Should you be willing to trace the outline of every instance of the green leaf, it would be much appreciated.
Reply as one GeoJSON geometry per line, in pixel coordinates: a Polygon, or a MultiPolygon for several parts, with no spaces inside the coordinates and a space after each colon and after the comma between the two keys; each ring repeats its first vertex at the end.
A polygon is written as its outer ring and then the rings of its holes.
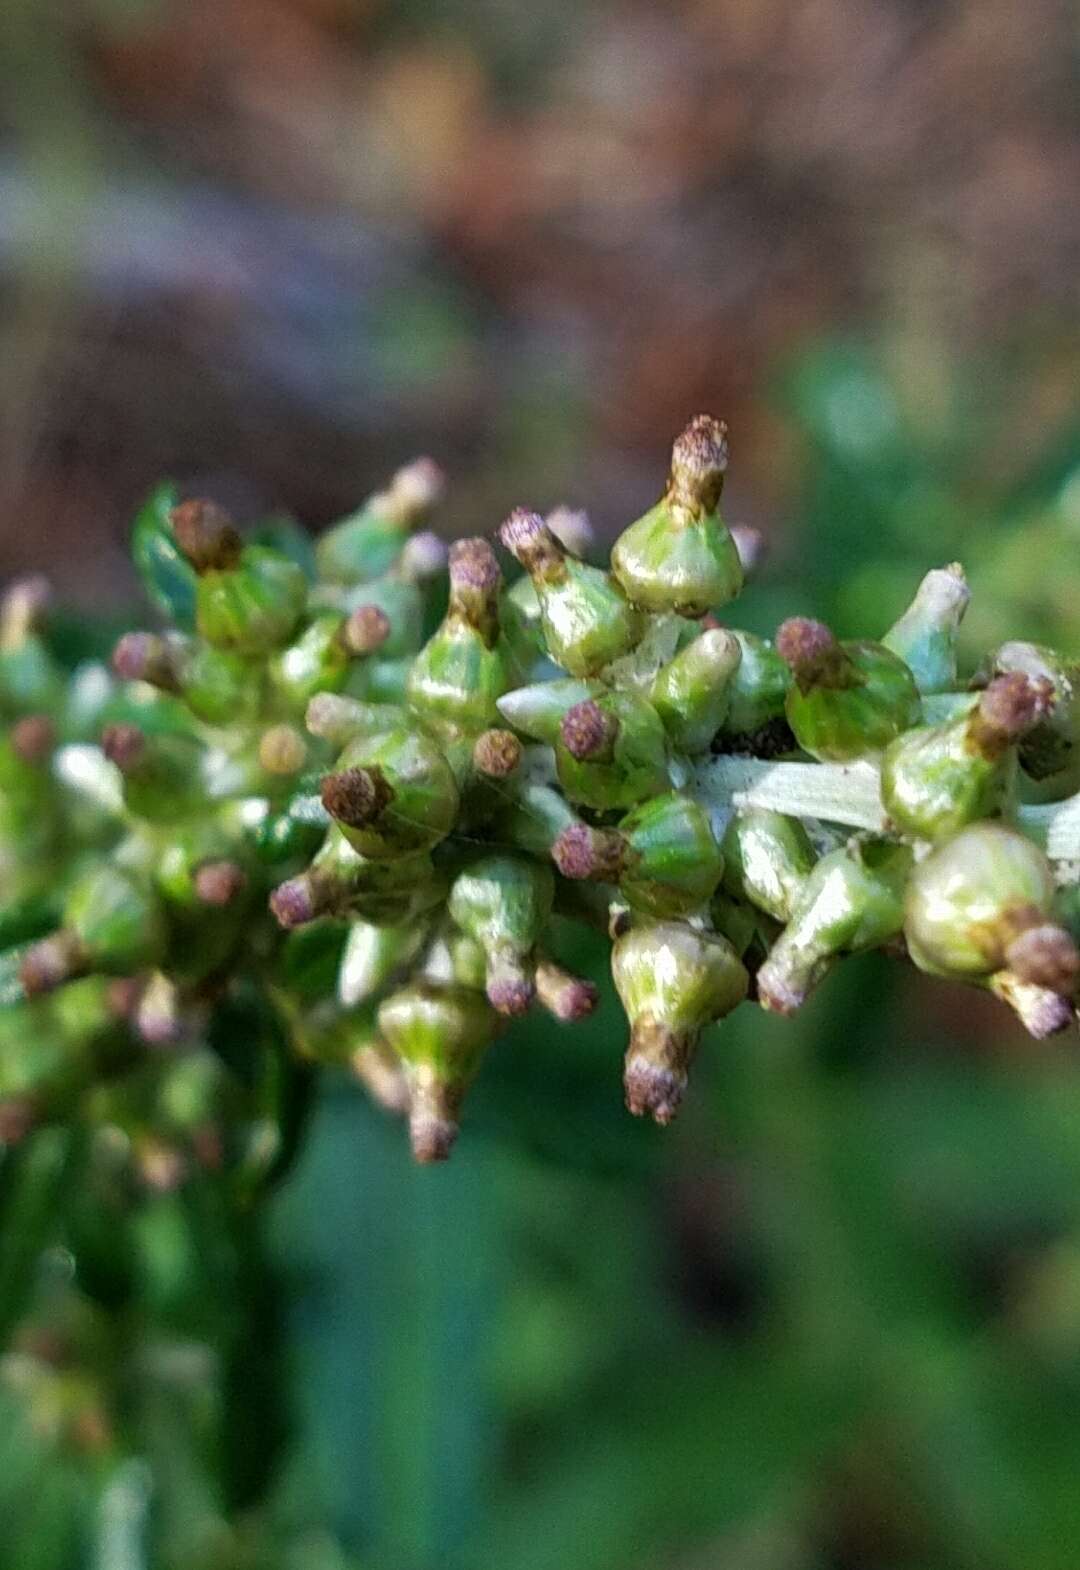
{"type": "Polygon", "coordinates": [[[136,516],[132,540],[132,553],[135,566],[148,596],[160,614],[185,630],[193,630],[195,624],[196,576],[194,569],[179,550],[172,532],[169,515],[178,500],[178,492],[172,482],[163,482],[149,496],[136,516]]]}

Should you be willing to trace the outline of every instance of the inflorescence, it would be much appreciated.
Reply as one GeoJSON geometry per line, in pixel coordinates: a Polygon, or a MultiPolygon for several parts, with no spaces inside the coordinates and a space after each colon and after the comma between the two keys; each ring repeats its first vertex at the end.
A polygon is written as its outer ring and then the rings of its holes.
{"type": "Polygon", "coordinates": [[[274,1039],[309,1061],[349,1067],[382,1105],[406,1117],[417,1160],[449,1155],[467,1088],[507,1022],[537,1006],[567,1024],[595,1009],[597,987],[550,955],[552,919],[588,922],[610,935],[612,980],[630,1022],[623,1083],[628,1109],[666,1124],[677,1112],[702,1031],[747,1000],[786,1016],[800,1008],[841,956],[877,947],[997,994],[1038,1038],[1072,1022],[1078,979],[1080,668],[1031,643],[1006,643],[968,680],[957,677],[956,635],[969,594],[959,565],[929,572],[905,615],[879,640],[840,641],[822,622],[793,617],[768,641],[721,621],[761,550],[753,531],[729,531],[719,511],[728,454],[725,426],[701,415],[676,440],[664,496],[616,541],[609,570],[585,561],[591,541],[583,513],[512,511],[496,535],[444,545],[426,526],[444,487],[436,465],[420,459],[312,546],[300,531],[274,524],[247,542],[217,505],[159,489],[137,519],[133,554],[161,627],[123,636],[110,663],[65,672],[49,649],[47,585],[35,578],[9,587],[0,618],[0,1137],[11,1142],[98,1099],[140,1129],[143,1177],[165,1183],[188,1161],[272,1163],[277,1151],[248,1137],[273,1071],[228,1074],[221,1048],[238,995],[256,999],[274,1039]],[[525,571],[505,587],[509,559],[525,571]]]}

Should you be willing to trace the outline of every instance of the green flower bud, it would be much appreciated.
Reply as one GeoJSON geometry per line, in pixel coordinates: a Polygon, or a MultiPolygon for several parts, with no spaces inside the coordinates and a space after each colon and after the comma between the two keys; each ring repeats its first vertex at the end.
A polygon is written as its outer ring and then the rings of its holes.
{"type": "Polygon", "coordinates": [[[415,921],[400,926],[376,925],[366,920],[351,920],[338,976],[338,999],[344,1007],[355,1007],[377,996],[394,977],[413,962],[427,938],[427,924],[415,921]]]}
{"type": "Polygon", "coordinates": [[[936,694],[955,688],[957,683],[956,641],[959,627],[970,600],[970,593],[962,566],[955,562],[945,568],[932,570],[922,580],[912,604],[882,639],[882,643],[907,665],[921,694],[936,694]]]}
{"type": "Polygon", "coordinates": [[[1080,961],[1074,941],[1054,915],[1055,888],[1051,868],[1044,854],[1019,832],[998,824],[978,823],[963,830],[939,846],[914,868],[908,891],[905,936],[913,963],[930,973],[983,981],[1004,970],[1016,981],[1067,997],[1074,992],[1080,961]]]}
{"type": "Polygon", "coordinates": [[[575,880],[591,878],[617,883],[629,906],[656,917],[686,916],[700,910],[714,892],[723,871],[723,858],[704,810],[688,796],[673,791],[642,805],[623,819],[617,830],[593,829],[581,824],[562,831],[551,853],[562,876],[575,880]]]}
{"type": "Polygon", "coordinates": [[[378,1025],[382,1034],[401,1061],[409,1091],[409,1126],[414,1158],[422,1164],[447,1159],[457,1136],[460,1104],[498,1030],[498,1017],[481,994],[459,986],[417,982],[390,996],[378,1010],[378,1025]]]}
{"type": "Polygon", "coordinates": [[[501,575],[494,553],[482,538],[457,541],[449,550],[450,596],[448,611],[442,625],[416,657],[408,679],[407,692],[410,703],[427,721],[476,733],[498,720],[497,701],[510,683],[511,661],[506,641],[500,637],[498,603],[501,575]]]}
{"type": "Polygon", "coordinates": [[[172,524],[176,542],[196,573],[196,619],[199,633],[217,649],[256,656],[284,646],[293,634],[306,606],[308,587],[304,571],[285,556],[264,546],[244,546],[226,514],[209,502],[191,500],[172,510],[172,524]]]}
{"type": "Polygon", "coordinates": [[[492,829],[497,838],[542,860],[548,858],[559,835],[571,826],[582,822],[560,791],[541,781],[515,780],[509,790],[503,806],[492,824],[492,829]]]}
{"type": "Polygon", "coordinates": [[[743,649],[735,635],[722,628],[706,630],[660,669],[648,694],[675,748],[691,754],[707,751],[723,724],[728,710],[730,686],[741,661],[743,649]]]}
{"type": "Polygon", "coordinates": [[[555,662],[575,677],[594,676],[637,644],[643,630],[639,616],[627,602],[620,588],[608,574],[571,557],[539,516],[518,508],[500,527],[499,539],[529,573],[539,598],[546,651],[555,662]]]}
{"type": "Polygon", "coordinates": [[[441,471],[432,460],[422,457],[398,471],[385,491],[373,495],[360,508],[323,534],[316,544],[316,559],[319,575],[324,580],[348,584],[366,583],[387,573],[398,559],[412,531],[426,518],[441,499],[445,482],[441,471]]]}
{"type": "Polygon", "coordinates": [[[816,861],[815,853],[805,829],[799,820],[770,810],[751,808],[741,810],[733,816],[725,832],[721,847],[724,858],[723,885],[729,894],[758,908],[782,923],[790,921],[816,861]]]}
{"type": "Polygon", "coordinates": [[[553,745],[559,737],[561,724],[566,713],[577,704],[601,694],[604,690],[598,683],[588,683],[570,678],[539,682],[508,692],[498,700],[497,709],[502,718],[515,730],[538,741],[553,745]]]}
{"type": "Polygon", "coordinates": [[[107,727],[102,737],[102,749],[107,759],[118,768],[123,778],[123,800],[132,815],[150,822],[167,823],[205,813],[208,795],[205,750],[194,737],[180,734],[149,734],[136,725],[118,724],[107,727]]]}
{"type": "Polygon", "coordinates": [[[322,800],[327,811],[338,822],[349,841],[363,855],[377,860],[430,849],[448,834],[456,822],[460,800],[454,773],[440,748],[418,729],[395,725],[390,729],[357,738],[346,745],[334,769],[322,781],[322,800]]]}
{"type": "Polygon", "coordinates": [[[569,800],[597,810],[625,810],[654,795],[669,790],[665,732],[658,715],[649,703],[630,692],[606,692],[572,706],[563,717],[555,751],[560,784],[569,800]]]}
{"type": "MultiPolygon", "coordinates": [[[[740,959],[744,958],[760,935],[763,918],[755,908],[741,900],[732,897],[720,889],[714,895],[710,905],[710,918],[714,930],[729,941],[740,959]]],[[[773,940],[775,933],[771,933],[765,946],[773,940]]]]}
{"type": "Polygon", "coordinates": [[[401,855],[390,859],[367,859],[353,848],[342,829],[334,826],[307,871],[279,885],[270,896],[270,908],[281,926],[287,929],[302,926],[324,915],[343,916],[354,913],[372,922],[397,926],[409,922],[431,909],[445,895],[445,881],[436,873],[428,854],[401,855]]]}
{"type": "Polygon", "coordinates": [[[660,502],[624,531],[611,552],[612,571],[631,601],[654,613],[670,611],[694,618],[735,598],[743,584],[743,571],[738,551],[717,510],[728,460],[726,426],[708,416],[697,416],[675,441],[668,487],[660,502]]]}
{"type": "Polygon", "coordinates": [[[790,1015],[800,1008],[830,968],[836,956],[881,946],[899,933],[904,924],[904,887],[912,862],[910,849],[885,840],[852,838],[846,845],[822,858],[809,874],[790,920],[757,975],[758,998],[763,1008],[790,1015]]]}
{"type": "Polygon", "coordinates": [[[749,632],[731,630],[741,650],[741,658],[728,681],[726,691],[727,702],[723,728],[714,745],[717,750],[727,752],[748,752],[764,757],[794,749],[794,743],[785,716],[785,703],[791,684],[791,674],[787,665],[770,643],[749,632]]]}
{"type": "Polygon", "coordinates": [[[50,991],[71,979],[90,974],[123,976],[158,965],[166,952],[166,930],[160,906],[144,883],[133,874],[105,862],[78,879],[65,901],[62,925],[58,933],[31,946],[21,965],[22,986],[28,997],[50,991]]]}
{"type": "Polygon", "coordinates": [[[64,676],[39,634],[51,597],[50,585],[43,577],[28,577],[11,583],[0,601],[0,711],[15,716],[28,713],[55,711],[61,704],[64,693],[64,676]]]}
{"type": "Polygon", "coordinates": [[[901,732],[916,724],[921,710],[913,676],[901,660],[882,646],[869,641],[839,643],[823,623],[793,617],[783,624],[777,635],[777,650],[790,666],[795,679],[786,699],[786,716],[800,747],[821,761],[847,761],[880,751],[901,732]]]}
{"type": "Polygon", "coordinates": [[[993,658],[993,675],[1019,674],[1038,684],[1048,695],[1047,707],[1030,729],[1020,737],[1018,746],[1019,760],[1025,774],[1045,787],[1043,794],[1055,799],[1075,791],[1080,780],[1080,665],[1063,659],[1051,650],[1029,643],[1016,641],[1004,644],[993,658]]]}
{"type": "Polygon", "coordinates": [[[377,651],[382,658],[397,659],[415,654],[422,645],[424,621],[424,596],[417,584],[394,572],[344,592],[336,591],[332,603],[346,614],[358,629],[364,626],[370,627],[373,648],[356,651],[366,653],[377,651]]]}
{"type": "Polygon", "coordinates": [[[733,1011],[748,993],[748,973],[725,938],[671,922],[658,922],[633,926],[616,940],[611,954],[614,984],[632,1027],[625,1065],[625,1090],[628,1109],[636,1115],[650,1114],[657,1123],[666,1124],[675,1116],[686,1086],[689,1068],[703,1028],[733,1011]]]}
{"type": "Polygon", "coordinates": [[[288,712],[305,706],[317,692],[337,692],[344,686],[353,656],[368,652],[363,646],[369,623],[386,626],[385,617],[378,611],[372,617],[342,618],[338,613],[328,612],[316,617],[290,646],[276,654],[269,663],[270,680],[279,705],[288,712]]]}
{"type": "Polygon", "coordinates": [[[260,706],[262,694],[262,665],[248,658],[218,650],[200,640],[184,639],[174,634],[164,637],[148,632],[134,632],[122,636],[112,654],[112,669],[121,680],[146,682],[162,692],[181,697],[193,714],[209,724],[223,726],[252,722],[260,706]]]}
{"type": "Polygon", "coordinates": [[[487,961],[486,991],[490,1002],[498,1012],[513,1015],[526,1011],[535,995],[533,951],[553,908],[555,882],[549,868],[516,856],[495,854],[480,858],[454,879],[447,906],[455,924],[483,948],[487,961]]]}
{"type": "Polygon", "coordinates": [[[1000,813],[1009,798],[1017,765],[1015,743],[1039,721],[1051,699],[1049,685],[1032,682],[1025,676],[1017,674],[994,678],[970,711],[936,727],[918,727],[897,738],[884,753],[881,772],[881,801],[892,823],[904,833],[933,841],[948,836],[972,821],[1000,813]]]}

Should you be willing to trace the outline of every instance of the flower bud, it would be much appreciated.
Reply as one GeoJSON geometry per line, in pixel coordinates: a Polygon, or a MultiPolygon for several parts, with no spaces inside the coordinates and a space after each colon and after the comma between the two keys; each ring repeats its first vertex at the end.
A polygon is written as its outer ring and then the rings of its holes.
{"type": "Polygon", "coordinates": [[[783,924],[790,921],[817,859],[805,829],[799,820],[770,810],[751,808],[741,810],[733,816],[725,832],[721,846],[724,858],[723,884],[728,893],[751,904],[783,924]]]}
{"type": "Polygon", "coordinates": [[[581,825],[581,819],[559,791],[552,786],[541,782],[515,779],[502,808],[494,820],[493,831],[499,839],[542,860],[550,855],[560,833],[574,825],[581,825]]]}
{"type": "Polygon", "coordinates": [[[33,945],[24,956],[21,973],[25,993],[30,996],[50,991],[70,979],[91,974],[122,976],[158,965],[166,947],[166,931],[159,906],[141,880],[118,867],[103,863],[78,880],[66,898],[60,932],[33,945]]]}
{"type": "Polygon", "coordinates": [[[322,802],[357,851],[376,860],[429,849],[451,832],[457,818],[460,798],[455,778],[447,760],[436,744],[415,727],[398,726],[348,742],[333,769],[322,781],[322,802]]]}
{"type": "Polygon", "coordinates": [[[993,657],[994,675],[1021,674],[1048,693],[1045,709],[1018,741],[1019,761],[1026,775],[1044,786],[1044,793],[1053,799],[1072,793],[1077,787],[1080,768],[1080,666],[1064,660],[1053,651],[1030,643],[1016,641],[1004,644],[993,657]]]}
{"type": "Polygon", "coordinates": [[[593,829],[582,824],[565,829],[553,847],[552,858],[566,878],[618,882],[622,896],[633,909],[658,917],[687,916],[701,909],[713,894],[723,870],[723,858],[704,810],[688,796],[672,791],[639,807],[622,820],[617,830],[593,829]]]}
{"type": "Polygon", "coordinates": [[[204,551],[200,542],[197,554],[190,557],[198,575],[196,590],[196,616],[199,633],[215,648],[239,654],[262,655],[283,647],[293,636],[306,606],[308,587],[303,570],[279,552],[260,546],[247,546],[238,553],[207,545],[204,551]]]}
{"type": "Polygon", "coordinates": [[[730,686],[741,661],[743,648],[733,633],[720,627],[702,633],[661,668],[652,684],[649,695],[674,747],[691,755],[706,751],[723,725],[728,710],[730,686]]]}
{"type": "Polygon", "coordinates": [[[852,838],[846,845],[822,858],[808,875],[789,921],[757,975],[758,1000],[765,1009],[790,1015],[802,1006],[840,953],[855,953],[877,947],[895,937],[904,924],[904,888],[912,860],[909,848],[884,840],[852,838]]]}
{"type": "Polygon", "coordinates": [[[483,948],[487,961],[486,993],[493,1007],[501,1013],[513,1015],[525,1012],[535,994],[533,951],[552,910],[555,883],[549,868],[516,856],[494,854],[480,858],[454,880],[447,905],[453,921],[483,948]]]}
{"type": "Polygon", "coordinates": [[[286,929],[302,926],[324,915],[344,916],[353,912],[372,922],[398,925],[413,921],[439,901],[445,892],[445,882],[436,874],[428,854],[403,855],[389,859],[369,860],[355,851],[342,830],[334,826],[307,871],[280,884],[270,895],[270,907],[279,924],[286,929]]]}
{"type": "Polygon", "coordinates": [[[786,716],[800,747],[821,761],[847,761],[880,751],[900,733],[917,722],[920,711],[919,698],[913,677],[901,659],[881,645],[868,641],[840,643],[824,624],[804,618],[791,618],[779,628],[776,649],[792,669],[794,682],[786,698],[786,716]]]}
{"type": "Polygon", "coordinates": [[[205,813],[207,800],[204,749],[194,737],[182,734],[149,734],[134,724],[116,724],[106,728],[101,743],[106,758],[118,768],[123,778],[123,795],[125,806],[135,816],[148,822],[167,823],[205,813]]]}
{"type": "Polygon", "coordinates": [[[910,606],[882,639],[882,644],[908,665],[920,694],[935,694],[955,689],[957,681],[956,643],[959,627],[970,600],[970,592],[963,569],[958,562],[933,570],[924,577],[910,606]]]}
{"type": "Polygon", "coordinates": [[[315,546],[320,579],[347,584],[366,583],[388,572],[399,558],[413,530],[426,519],[442,497],[445,487],[442,471],[431,459],[421,458],[397,471],[387,489],[372,496],[355,512],[324,533],[315,546]]]}
{"type": "Polygon", "coordinates": [[[494,780],[505,780],[515,773],[520,764],[523,753],[522,744],[511,731],[497,728],[485,730],[474,743],[472,755],[473,766],[481,775],[494,780]]]}
{"type": "Polygon", "coordinates": [[[516,509],[498,531],[503,546],[513,554],[530,575],[538,596],[546,649],[550,657],[573,676],[586,677],[596,675],[616,659],[628,652],[639,640],[642,630],[640,619],[609,574],[570,557],[539,515],[516,509]]]}
{"type": "Polygon", "coordinates": [[[498,599],[502,576],[492,549],[483,539],[457,540],[450,550],[450,601],[444,622],[414,660],[407,684],[408,701],[426,720],[474,732],[498,720],[497,701],[509,685],[511,665],[506,642],[500,637],[498,599]]]}
{"type": "Polygon", "coordinates": [[[604,689],[597,683],[587,683],[570,678],[539,682],[510,691],[498,699],[497,708],[503,720],[515,730],[538,741],[553,745],[559,736],[563,718],[572,707],[602,693],[604,689]]]}
{"type": "MultiPolygon", "coordinates": [[[[328,612],[315,617],[297,639],[270,660],[268,668],[271,683],[279,703],[291,710],[302,709],[317,692],[336,692],[345,684],[355,650],[349,644],[350,618],[343,619],[338,613],[328,612]]],[[[375,612],[383,621],[382,612],[375,612]]]]}
{"type": "Polygon", "coordinates": [[[881,772],[881,800],[891,822],[903,833],[930,840],[945,838],[972,821],[999,813],[1006,803],[1014,780],[1016,761],[1015,743],[1040,720],[1050,699],[1048,684],[1035,682],[1018,673],[994,678],[970,710],[934,727],[919,727],[900,736],[885,750],[881,772]]]}
{"type": "Polygon", "coordinates": [[[536,993],[539,1002],[553,1017],[565,1023],[573,1023],[589,1016],[595,1009],[599,1000],[598,990],[592,982],[573,974],[549,959],[544,958],[537,962],[535,974],[536,993]]]}
{"type": "Polygon", "coordinates": [[[611,551],[612,570],[631,602],[655,613],[671,611],[695,618],[734,599],[743,585],[743,572],[738,550],[719,514],[718,506],[728,459],[725,424],[702,414],[692,421],[674,443],[669,484],[660,502],[624,531],[611,551]]]}
{"type": "Polygon", "coordinates": [[[606,691],[571,707],[563,717],[554,750],[560,783],[569,800],[600,811],[626,809],[669,788],[665,732],[658,715],[649,703],[631,692],[606,691]]]}
{"type": "Polygon", "coordinates": [[[40,635],[46,611],[51,601],[51,588],[46,579],[36,576],[17,580],[9,585],[0,602],[0,706],[16,714],[55,711],[60,705],[64,692],[64,675],[40,635]]]}
{"type": "Polygon", "coordinates": [[[447,1159],[457,1136],[460,1105],[498,1028],[498,1017],[481,994],[452,984],[414,983],[391,995],[378,1010],[379,1030],[401,1061],[408,1088],[410,1137],[415,1160],[426,1163],[447,1159]]]}
{"type": "Polygon", "coordinates": [[[758,756],[772,756],[779,752],[794,750],[794,743],[785,716],[785,704],[792,676],[787,665],[770,643],[750,633],[732,629],[742,655],[726,684],[726,711],[722,729],[714,744],[715,750],[727,752],[751,752],[758,756]]]}
{"type": "Polygon", "coordinates": [[[615,941],[612,952],[612,976],[632,1029],[625,1064],[626,1105],[634,1115],[651,1115],[657,1123],[666,1124],[675,1116],[685,1090],[689,1068],[703,1028],[731,1012],[747,996],[748,974],[727,939],[672,922],[657,922],[633,926],[615,941]]]}
{"type": "Polygon", "coordinates": [[[414,960],[427,936],[427,925],[415,920],[404,925],[377,925],[362,919],[351,920],[338,976],[338,998],[343,1007],[351,1008],[364,1003],[375,997],[394,977],[414,960]]]}

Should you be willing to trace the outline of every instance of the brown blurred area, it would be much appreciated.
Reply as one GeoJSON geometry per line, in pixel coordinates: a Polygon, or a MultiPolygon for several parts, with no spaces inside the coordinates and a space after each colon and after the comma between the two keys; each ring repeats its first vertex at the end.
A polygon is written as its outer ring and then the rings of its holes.
{"type": "Polygon", "coordinates": [[[388,4],[373,0],[8,0],[4,8],[0,169],[0,576],[45,563],[69,598],[114,599],[130,590],[122,555],[130,515],[141,493],[164,472],[221,496],[245,518],[282,508],[317,526],[348,509],[402,459],[425,449],[447,464],[455,483],[447,528],[491,528],[513,503],[590,502],[601,525],[613,528],[652,497],[672,432],[699,407],[725,415],[733,430],[735,506],[749,521],[774,520],[791,489],[794,453],[762,397],[763,380],[781,355],[822,333],[872,322],[932,420],[936,377],[993,342],[1018,358],[1034,330],[1044,346],[1030,407],[1063,395],[1080,244],[1075,15],[1059,0],[808,0],[687,0],[665,7],[552,0],[388,4]]]}

